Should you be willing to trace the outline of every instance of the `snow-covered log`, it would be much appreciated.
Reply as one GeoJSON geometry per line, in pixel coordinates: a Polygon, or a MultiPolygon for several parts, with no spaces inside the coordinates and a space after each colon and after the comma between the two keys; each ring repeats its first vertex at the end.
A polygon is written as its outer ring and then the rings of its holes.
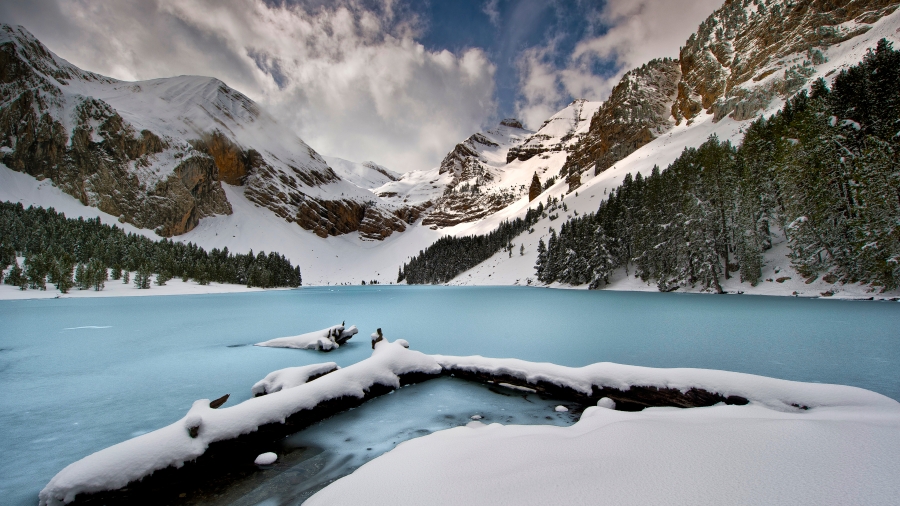
{"type": "Polygon", "coordinates": [[[354,335],[358,333],[358,329],[355,325],[345,328],[344,323],[327,328],[299,335],[279,338],[274,339],[255,344],[255,346],[268,347],[276,347],[298,349],[308,349],[322,351],[331,351],[337,348],[348,340],[354,335]]]}
{"type": "Polygon", "coordinates": [[[127,503],[129,498],[142,497],[146,499],[167,485],[184,484],[195,486],[197,480],[244,469],[253,463],[257,456],[274,448],[280,439],[313,423],[407,384],[440,375],[442,369],[433,358],[395,343],[380,342],[369,359],[338,370],[312,381],[266,395],[249,399],[232,407],[211,410],[208,399],[196,400],[185,417],[170,425],[99,451],[69,465],[52,478],[39,495],[41,506],[59,505],[71,502],[80,494],[91,494],[88,498],[104,503],[127,503]],[[114,492],[128,486],[127,492],[114,492]]]}

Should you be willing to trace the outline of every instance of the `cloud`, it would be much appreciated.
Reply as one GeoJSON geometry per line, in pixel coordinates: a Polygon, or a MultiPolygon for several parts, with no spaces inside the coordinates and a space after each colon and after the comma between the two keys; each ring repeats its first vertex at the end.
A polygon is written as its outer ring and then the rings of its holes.
{"type": "Polygon", "coordinates": [[[36,0],[31,9],[26,6],[0,8],[4,20],[22,23],[54,51],[78,66],[122,79],[137,80],[183,74],[216,76],[263,105],[277,120],[322,153],[359,161],[371,159],[399,171],[434,167],[454,144],[481,128],[497,107],[494,100],[494,66],[479,48],[456,53],[428,50],[416,41],[420,24],[416,16],[387,0],[376,2],[349,0],[303,4],[249,0],[123,0],[115,2],[80,0],[36,0]]]}
{"type": "Polygon", "coordinates": [[[543,49],[526,51],[519,59],[520,79],[520,97],[516,105],[517,112],[530,127],[540,126],[540,120],[535,121],[527,118],[539,118],[543,111],[557,111],[572,98],[605,99],[624,73],[654,58],[678,56],[679,49],[700,23],[722,4],[722,0],[609,0],[590,22],[599,27],[608,27],[601,35],[590,35],[579,41],[565,57],[562,66],[553,63],[561,55],[550,45],[543,49]],[[596,72],[601,67],[605,72],[596,72]]]}
{"type": "Polygon", "coordinates": [[[498,6],[500,0],[489,0],[483,4],[482,8],[482,12],[487,15],[491,24],[496,27],[500,27],[500,14],[498,6]]]}

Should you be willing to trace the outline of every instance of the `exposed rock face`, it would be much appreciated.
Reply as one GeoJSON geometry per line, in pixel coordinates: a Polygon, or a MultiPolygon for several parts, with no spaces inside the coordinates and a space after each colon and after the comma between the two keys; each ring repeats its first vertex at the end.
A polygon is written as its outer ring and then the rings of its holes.
{"type": "Polygon", "coordinates": [[[868,30],[870,24],[897,9],[898,0],[832,0],[780,1],[729,0],[701,24],[697,32],[689,38],[679,54],[683,79],[678,88],[678,97],[671,109],[675,121],[690,120],[703,110],[714,113],[716,121],[730,114],[739,120],[752,118],[776,96],[788,97],[805,85],[812,65],[821,63],[822,54],[819,49],[847,40],[868,30]]]}
{"type": "Polygon", "coordinates": [[[671,127],[670,110],[675,97],[681,74],[678,62],[671,59],[656,59],[625,74],[613,90],[609,98],[592,118],[589,132],[578,145],[566,165],[565,172],[580,173],[593,165],[595,174],[602,172],[619,160],[643,146],[671,127]]]}
{"type": "Polygon", "coordinates": [[[3,91],[0,106],[0,160],[11,169],[27,173],[39,179],[49,178],[61,189],[86,205],[93,206],[139,227],[155,229],[160,235],[168,236],[180,234],[192,229],[202,217],[217,214],[231,214],[231,208],[218,182],[218,171],[213,159],[184,145],[178,145],[145,129],[139,132],[106,102],[90,97],[67,94],[61,87],[70,81],[107,84],[115,81],[76,68],[56,58],[28,33],[2,24],[0,28],[0,85],[3,91]]]}

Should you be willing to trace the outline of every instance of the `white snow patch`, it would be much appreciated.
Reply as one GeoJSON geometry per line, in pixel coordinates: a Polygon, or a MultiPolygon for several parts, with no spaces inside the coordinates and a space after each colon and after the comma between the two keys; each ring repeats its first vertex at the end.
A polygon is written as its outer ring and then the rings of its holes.
{"type": "Polygon", "coordinates": [[[260,465],[262,466],[274,464],[277,460],[277,454],[273,452],[267,452],[257,456],[254,462],[256,465],[260,465]]]}
{"type": "Polygon", "coordinates": [[[323,375],[339,369],[338,365],[333,362],[294,367],[277,370],[270,373],[262,380],[253,385],[251,392],[254,396],[266,394],[270,394],[307,383],[311,377],[323,375]]]}

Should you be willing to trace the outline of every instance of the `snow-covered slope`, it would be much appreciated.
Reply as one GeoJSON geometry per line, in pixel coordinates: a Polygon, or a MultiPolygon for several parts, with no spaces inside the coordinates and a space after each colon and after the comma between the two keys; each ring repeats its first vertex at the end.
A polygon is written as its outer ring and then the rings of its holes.
{"type": "Polygon", "coordinates": [[[359,163],[354,162],[335,157],[324,156],[324,158],[328,164],[335,172],[342,179],[362,188],[371,190],[400,179],[403,175],[390,170],[385,167],[370,161],[359,163]]]}

